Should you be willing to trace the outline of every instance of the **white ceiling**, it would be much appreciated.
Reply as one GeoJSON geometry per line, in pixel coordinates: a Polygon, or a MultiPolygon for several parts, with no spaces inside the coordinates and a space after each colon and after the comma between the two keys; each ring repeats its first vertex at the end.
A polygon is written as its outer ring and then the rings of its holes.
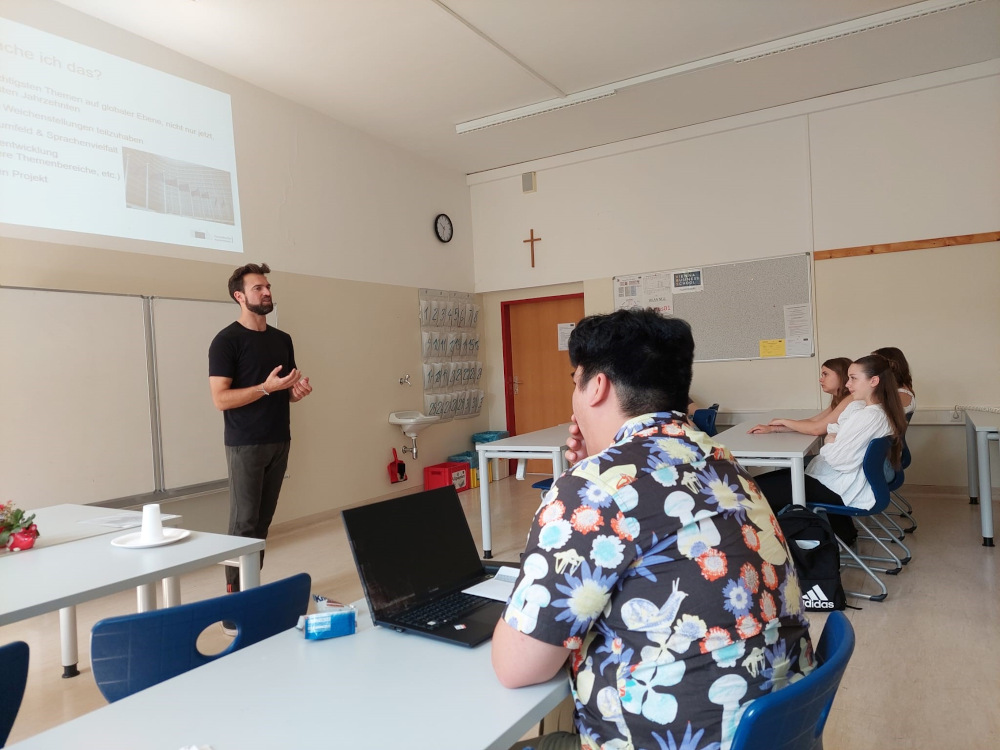
{"type": "Polygon", "coordinates": [[[447,167],[471,173],[784,104],[1000,57],[1000,0],[987,0],[744,63],[729,63],[620,90],[615,96],[458,136],[455,124],[912,4],[898,0],[484,0],[60,0],[63,4],[122,28],[447,167]]]}

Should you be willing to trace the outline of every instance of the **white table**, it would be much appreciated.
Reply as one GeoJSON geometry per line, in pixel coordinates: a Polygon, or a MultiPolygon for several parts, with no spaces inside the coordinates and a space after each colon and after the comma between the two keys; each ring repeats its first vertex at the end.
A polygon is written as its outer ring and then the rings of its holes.
{"type": "MultiPolygon", "coordinates": [[[[27,511],[35,515],[35,522],[40,532],[32,549],[36,550],[95,536],[126,533],[126,529],[141,527],[142,511],[73,504],[61,504],[27,511]],[[118,523],[111,527],[98,521],[115,518],[118,523]]],[[[78,648],[76,618],[76,609],[73,605],[60,609],[60,638],[62,655],[63,677],[77,676],[78,648]]],[[[137,587],[138,610],[143,611],[155,607],[155,590],[152,583],[137,587]],[[151,598],[154,603],[153,607],[147,606],[151,598]]],[[[179,583],[175,578],[164,579],[164,597],[166,601],[179,601],[179,583]]],[[[163,514],[162,521],[165,526],[177,526],[182,518],[178,515],[163,514]]],[[[0,561],[6,556],[13,553],[0,551],[0,561]]]]}
{"type": "Polygon", "coordinates": [[[501,687],[492,670],[490,643],[472,649],[373,626],[362,605],[356,635],[321,641],[306,641],[300,631],[289,630],[16,744],[22,750],[58,748],[106,750],[110,748],[173,750],[190,745],[210,745],[217,750],[331,747],[359,750],[462,748],[466,750],[505,750],[569,695],[568,680],[564,673],[543,684],[512,690],[501,687]]]}
{"type": "Polygon", "coordinates": [[[175,579],[169,584],[164,580],[165,602],[168,606],[180,603],[177,576],[237,556],[240,561],[242,587],[247,588],[259,585],[259,551],[264,548],[264,540],[194,532],[188,538],[164,546],[145,549],[126,549],[112,546],[111,541],[116,535],[104,533],[0,557],[0,580],[17,584],[0,586],[0,626],[59,609],[63,655],[64,677],[76,674],[77,651],[75,605],[134,587],[140,588],[139,611],[156,607],[155,584],[162,579],[175,579]]]}
{"type": "Polygon", "coordinates": [[[519,461],[517,473],[518,479],[523,479],[523,463],[519,463],[525,459],[547,459],[552,461],[554,478],[560,476],[567,468],[563,453],[569,433],[569,423],[487,443],[476,443],[480,471],[480,492],[484,559],[492,558],[492,546],[488,473],[486,469],[486,462],[491,459],[514,459],[519,461]]]}
{"type": "Polygon", "coordinates": [[[791,432],[759,434],[749,434],[749,430],[758,424],[767,422],[745,421],[715,435],[713,440],[725,446],[742,465],[747,466],[787,467],[791,469],[793,503],[802,506],[806,505],[805,486],[804,458],[812,452],[820,441],[820,437],[791,432]]]}
{"type": "Polygon", "coordinates": [[[994,547],[994,539],[990,456],[989,443],[1000,440],[1000,414],[988,412],[966,411],[967,458],[969,477],[969,488],[970,502],[974,504],[979,503],[983,541],[983,546],[994,547]]]}

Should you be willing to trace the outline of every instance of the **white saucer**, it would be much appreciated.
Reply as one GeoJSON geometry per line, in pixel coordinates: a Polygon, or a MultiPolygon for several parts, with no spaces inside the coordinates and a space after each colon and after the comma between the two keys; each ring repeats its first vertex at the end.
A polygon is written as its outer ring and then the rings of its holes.
{"type": "Polygon", "coordinates": [[[189,530],[173,528],[163,528],[164,539],[152,542],[143,542],[141,539],[141,531],[127,534],[112,540],[111,543],[114,546],[128,548],[147,548],[167,545],[185,538],[191,534],[189,530]]]}

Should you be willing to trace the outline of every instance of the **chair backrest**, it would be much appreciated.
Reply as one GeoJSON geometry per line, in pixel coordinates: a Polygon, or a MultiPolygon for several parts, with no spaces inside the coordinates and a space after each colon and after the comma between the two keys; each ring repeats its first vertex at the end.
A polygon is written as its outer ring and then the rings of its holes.
{"type": "Polygon", "coordinates": [[[23,698],[27,680],[29,661],[29,648],[26,642],[16,641],[0,647],[0,749],[4,746],[12,728],[23,698]]]}
{"type": "Polygon", "coordinates": [[[692,415],[692,421],[697,428],[708,435],[713,436],[717,433],[716,426],[716,422],[719,406],[717,403],[707,408],[695,410],[692,415]]]}
{"type": "Polygon", "coordinates": [[[874,514],[882,512],[888,505],[890,498],[890,490],[885,473],[892,438],[887,436],[873,439],[869,444],[862,463],[863,471],[875,497],[875,504],[867,513],[874,514]]]}
{"type": "Polygon", "coordinates": [[[105,619],[95,624],[92,630],[91,655],[93,673],[99,689],[110,703],[295,626],[299,617],[307,612],[311,582],[310,575],[302,573],[276,582],[211,599],[159,610],[105,619]],[[238,633],[228,648],[217,654],[204,654],[197,649],[198,636],[210,625],[220,621],[231,621],[237,625],[238,633]]]}
{"type": "MultiPolygon", "coordinates": [[[[902,437],[902,439],[901,469],[905,470],[911,463],[911,454],[907,444],[905,431],[902,437]]],[[[904,416],[909,426],[909,424],[914,412],[910,412],[904,416]]]]}
{"type": "Polygon", "coordinates": [[[809,675],[780,689],[754,700],[742,715],[731,744],[731,750],[814,750],[822,747],[822,733],[838,688],[855,646],[854,630],[844,612],[834,611],[829,615],[815,653],[819,665],[809,675]]]}

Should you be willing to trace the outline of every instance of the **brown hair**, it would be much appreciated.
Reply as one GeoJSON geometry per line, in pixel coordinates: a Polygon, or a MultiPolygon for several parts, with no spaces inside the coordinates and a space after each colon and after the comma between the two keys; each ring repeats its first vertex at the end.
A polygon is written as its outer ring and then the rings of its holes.
{"type": "Polygon", "coordinates": [[[852,363],[851,359],[844,357],[838,357],[826,361],[822,363],[822,367],[829,369],[839,377],[840,384],[837,390],[832,396],[830,405],[831,409],[835,409],[849,394],[847,387],[848,373],[848,369],[852,363]]]}
{"type": "Polygon", "coordinates": [[[236,268],[230,277],[228,283],[228,288],[231,298],[236,302],[235,291],[245,292],[244,281],[244,276],[248,274],[257,274],[264,275],[270,273],[270,269],[267,263],[259,264],[250,263],[243,266],[236,268]]]}
{"type": "Polygon", "coordinates": [[[893,347],[884,347],[874,350],[872,353],[883,357],[888,360],[896,378],[898,385],[907,389],[913,391],[912,379],[908,363],[904,355],[900,349],[893,347]]]}
{"type": "Polygon", "coordinates": [[[873,391],[873,401],[882,407],[889,421],[893,434],[889,458],[893,467],[899,470],[901,463],[902,439],[907,427],[903,409],[898,394],[898,384],[890,360],[878,354],[873,354],[858,359],[853,364],[859,366],[868,378],[879,376],[879,383],[873,391]]]}

